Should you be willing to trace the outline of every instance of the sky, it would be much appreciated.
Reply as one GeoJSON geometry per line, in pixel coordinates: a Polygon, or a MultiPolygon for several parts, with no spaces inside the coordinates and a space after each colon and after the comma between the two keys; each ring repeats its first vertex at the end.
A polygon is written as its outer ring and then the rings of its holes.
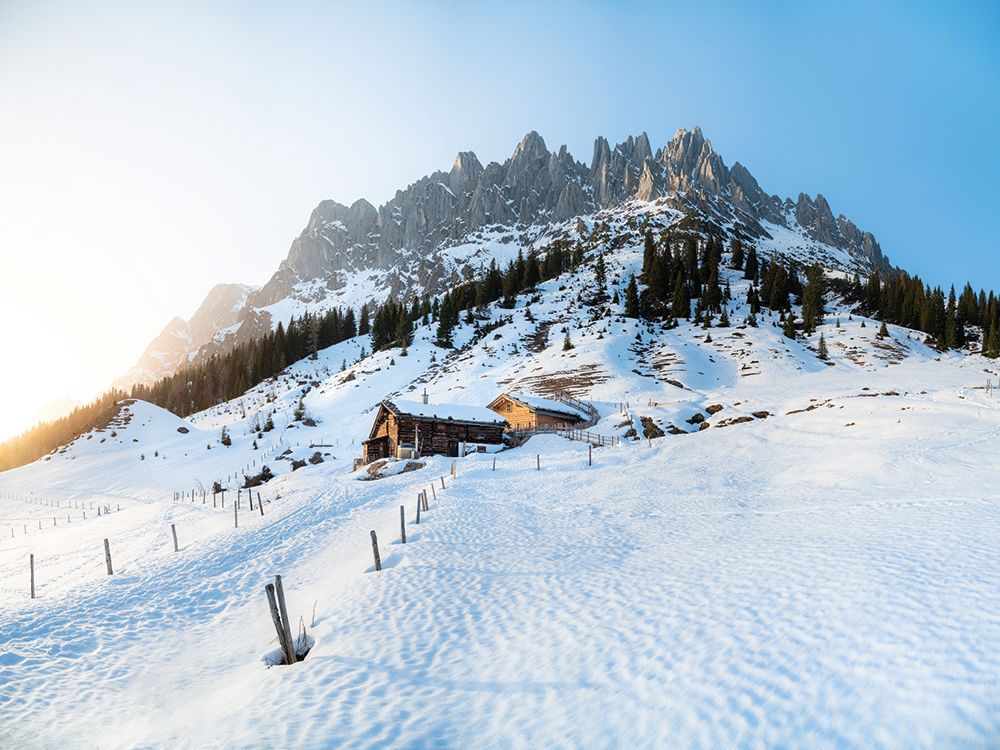
{"type": "Polygon", "coordinates": [[[474,150],[483,162],[505,159],[526,132],[537,129],[551,149],[565,143],[577,159],[589,163],[597,134],[616,142],[644,130],[660,146],[679,128],[699,125],[726,162],[746,164],[765,190],[781,196],[823,192],[833,209],[875,234],[891,261],[935,284],[965,283],[998,289],[995,180],[1000,166],[1000,4],[994,2],[518,3],[203,3],[0,1],[0,439],[28,427],[53,400],[91,398],[125,372],[172,316],[189,317],[215,282],[265,283],[320,200],[367,198],[377,205],[433,169],[448,169],[459,150],[474,150]]]}

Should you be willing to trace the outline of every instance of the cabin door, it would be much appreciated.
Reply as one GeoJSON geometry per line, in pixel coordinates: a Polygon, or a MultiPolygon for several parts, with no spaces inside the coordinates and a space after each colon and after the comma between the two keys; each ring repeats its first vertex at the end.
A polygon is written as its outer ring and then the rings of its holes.
{"type": "Polygon", "coordinates": [[[447,455],[451,457],[458,457],[458,441],[453,439],[448,439],[447,448],[447,455]]]}

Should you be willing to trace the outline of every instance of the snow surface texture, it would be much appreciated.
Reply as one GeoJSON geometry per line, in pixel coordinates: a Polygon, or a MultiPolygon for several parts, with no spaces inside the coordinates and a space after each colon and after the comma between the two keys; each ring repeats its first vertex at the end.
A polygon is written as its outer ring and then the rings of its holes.
{"type": "MultiPolygon", "coordinates": [[[[463,324],[451,352],[432,346],[430,328],[418,329],[406,358],[397,349],[361,358],[365,340],[342,342],[235,400],[184,420],[143,402],[132,404],[119,422],[27,467],[0,475],[0,746],[7,747],[636,747],[990,747],[1000,740],[1000,505],[987,480],[1000,457],[1000,402],[984,388],[995,364],[976,355],[936,354],[911,333],[890,325],[890,340],[875,339],[879,324],[834,308],[823,327],[833,365],[815,358],[816,340],[789,342],[765,313],[758,328],[701,329],[686,323],[671,331],[618,317],[592,319],[576,293],[589,282],[583,275],[545,283],[530,309],[490,310],[499,327],[482,337],[463,324]],[[351,467],[382,398],[417,398],[425,387],[433,401],[480,407],[508,389],[550,396],[546,384],[588,399],[601,413],[594,432],[623,438],[622,446],[595,448],[554,436],[535,437],[518,449],[458,459],[454,481],[447,457],[422,459],[425,467],[362,483],[351,467]],[[299,665],[267,669],[261,659],[276,647],[263,589],[276,573],[283,575],[293,626],[301,617],[316,646],[299,665]],[[242,503],[235,529],[232,500],[240,477],[264,463],[278,475],[260,489],[265,516],[242,503]],[[225,509],[199,494],[215,480],[228,487],[225,509]],[[374,572],[369,532],[377,530],[384,570],[374,572]],[[35,554],[37,600],[28,593],[28,553],[35,554]],[[661,439],[642,439],[646,419],[669,433],[661,439]],[[420,490],[429,492],[431,508],[413,523],[420,490]],[[102,539],[110,539],[115,575],[106,576],[102,539]],[[399,505],[406,505],[407,545],[399,544],[399,505]],[[302,394],[313,428],[293,419],[302,394]],[[318,454],[324,461],[292,471],[291,463],[318,454]],[[181,550],[174,553],[170,525],[176,525],[181,550]],[[257,432],[268,414],[276,429],[257,432]],[[562,350],[564,326],[574,347],[562,350]],[[233,445],[219,443],[225,425],[233,445]]],[[[642,253],[631,247],[607,256],[611,288],[620,292],[642,253]]],[[[745,299],[745,282],[727,273],[735,300],[745,299]]],[[[746,312],[734,301],[729,314],[735,324],[746,312]]]]}

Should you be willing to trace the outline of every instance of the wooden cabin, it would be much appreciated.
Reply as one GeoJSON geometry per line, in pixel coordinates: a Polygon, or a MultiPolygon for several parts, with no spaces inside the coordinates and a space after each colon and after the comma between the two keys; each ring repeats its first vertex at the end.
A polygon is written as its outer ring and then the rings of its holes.
{"type": "Polygon", "coordinates": [[[487,407],[505,418],[512,431],[556,429],[575,426],[588,421],[589,415],[582,410],[561,401],[517,393],[505,393],[498,396],[487,407]]]}
{"type": "Polygon", "coordinates": [[[381,402],[368,439],[363,442],[363,463],[367,464],[379,459],[428,455],[460,456],[460,451],[469,452],[503,444],[503,432],[507,426],[506,420],[494,411],[484,407],[456,405],[439,405],[410,401],[395,400],[381,402]]]}

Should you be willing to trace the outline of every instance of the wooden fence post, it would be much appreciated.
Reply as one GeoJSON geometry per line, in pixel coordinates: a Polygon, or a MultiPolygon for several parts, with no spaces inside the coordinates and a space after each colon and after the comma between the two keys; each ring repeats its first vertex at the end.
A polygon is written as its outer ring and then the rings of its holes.
{"type": "Polygon", "coordinates": [[[421,492],[424,507],[424,511],[429,511],[429,504],[427,496],[426,489],[421,492]]]}
{"type": "Polygon", "coordinates": [[[416,524],[420,523],[421,510],[422,506],[419,496],[418,497],[416,511],[416,524]]]}
{"type": "Polygon", "coordinates": [[[381,562],[377,540],[377,536],[375,530],[370,531],[373,552],[375,567],[375,571],[381,571],[381,562]]]}
{"type": "Polygon", "coordinates": [[[588,466],[592,466],[592,445],[588,445],[588,466]]]}
{"type": "Polygon", "coordinates": [[[536,470],[540,471],[540,454],[536,454],[536,470]]]}
{"type": "Polygon", "coordinates": [[[286,642],[285,635],[276,599],[274,584],[268,583],[265,588],[272,620],[275,627],[279,643],[285,663],[289,663],[289,656],[292,652],[291,646],[286,642]]]}
{"type": "Polygon", "coordinates": [[[445,489],[445,485],[444,478],[443,476],[440,478],[442,489],[445,489]]]}
{"type": "Polygon", "coordinates": [[[401,543],[406,544],[405,516],[405,506],[401,504],[400,509],[401,537],[401,543]]]}
{"type": "Polygon", "coordinates": [[[31,599],[35,599],[35,576],[34,555],[30,553],[29,557],[30,573],[30,589],[31,599]]]}
{"type": "Polygon", "coordinates": [[[106,558],[107,573],[109,576],[113,575],[112,563],[110,549],[109,540],[110,539],[106,538],[102,541],[104,542],[104,546],[106,558]]]}
{"type": "Polygon", "coordinates": [[[234,528],[238,528],[238,504],[234,503],[233,505],[234,515],[234,528]]]}
{"type": "Polygon", "coordinates": [[[175,524],[171,524],[171,532],[172,532],[174,548],[175,552],[179,552],[177,535],[176,531],[175,524]]]}
{"type": "Polygon", "coordinates": [[[284,591],[281,576],[276,574],[275,579],[275,591],[280,614],[286,641],[289,649],[286,655],[289,664],[297,662],[297,657],[291,632],[284,591]]]}
{"type": "Polygon", "coordinates": [[[265,516],[264,515],[264,510],[260,494],[258,491],[258,506],[260,513],[261,517],[265,516]]]}

